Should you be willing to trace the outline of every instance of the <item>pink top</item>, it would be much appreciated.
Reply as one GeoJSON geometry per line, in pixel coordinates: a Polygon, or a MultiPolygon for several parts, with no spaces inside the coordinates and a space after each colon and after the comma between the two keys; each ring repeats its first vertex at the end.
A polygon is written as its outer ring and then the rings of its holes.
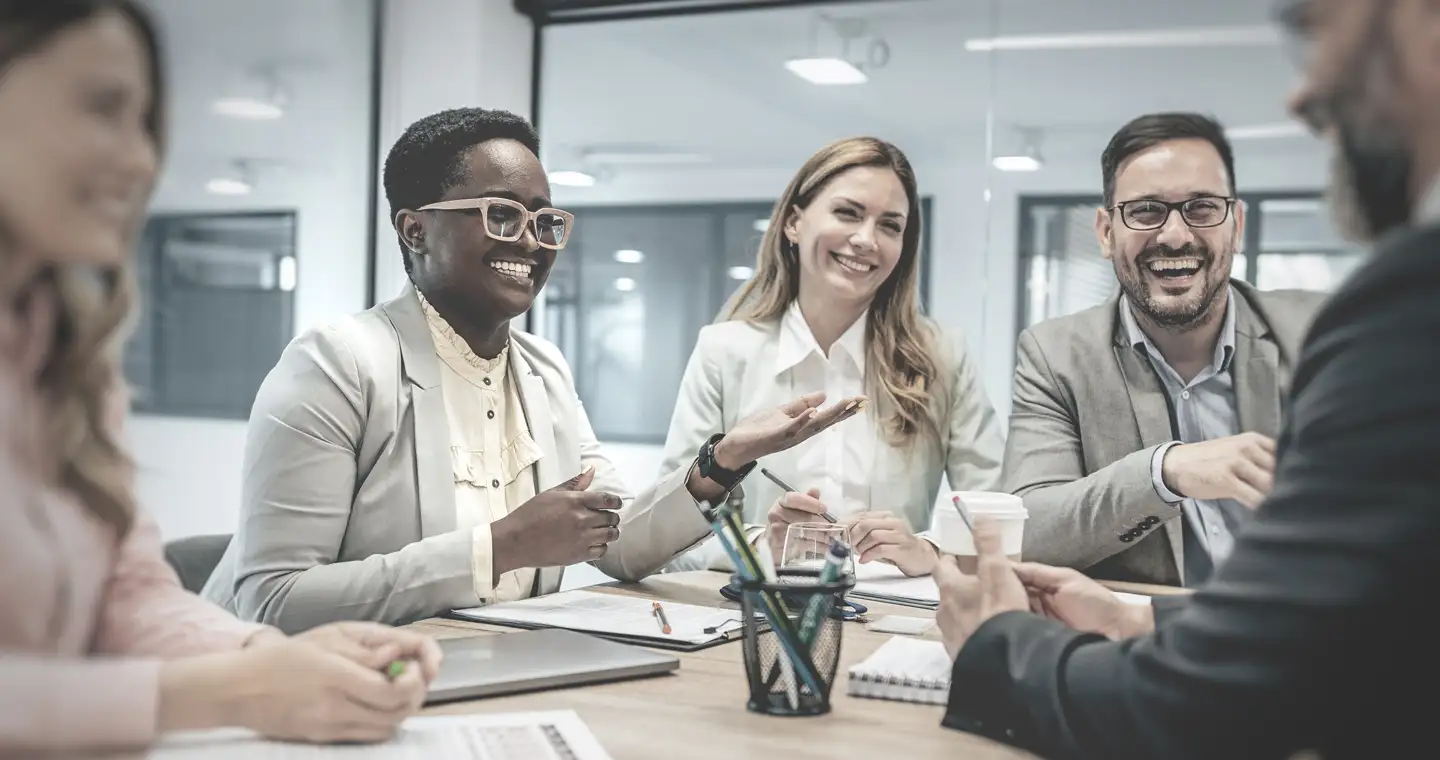
{"type": "Polygon", "coordinates": [[[153,740],[157,731],[160,668],[162,659],[236,649],[262,626],[246,624],[181,587],[177,576],[164,558],[157,525],[142,515],[123,542],[71,497],[54,491],[35,497],[35,490],[15,481],[27,478],[12,462],[0,462],[0,753],[141,745],[153,740]]]}

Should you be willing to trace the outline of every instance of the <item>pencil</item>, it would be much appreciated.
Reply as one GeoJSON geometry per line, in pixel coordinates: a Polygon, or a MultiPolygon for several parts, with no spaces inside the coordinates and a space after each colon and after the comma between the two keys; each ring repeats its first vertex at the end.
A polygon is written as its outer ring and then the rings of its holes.
{"type": "Polygon", "coordinates": [[[387,674],[392,680],[399,677],[404,673],[406,665],[405,661],[401,660],[395,660],[390,663],[387,669],[387,674]]]}
{"type": "MultiPolygon", "coordinates": [[[[763,475],[769,479],[776,485],[787,492],[800,492],[790,486],[773,473],[767,469],[762,467],[760,470],[763,475]]],[[[823,519],[832,524],[836,524],[837,520],[827,512],[820,515],[823,519]]]]}
{"type": "Polygon", "coordinates": [[[669,623],[662,606],[659,601],[653,601],[652,606],[653,612],[661,625],[663,633],[667,635],[672,634],[672,629],[669,623]]]}

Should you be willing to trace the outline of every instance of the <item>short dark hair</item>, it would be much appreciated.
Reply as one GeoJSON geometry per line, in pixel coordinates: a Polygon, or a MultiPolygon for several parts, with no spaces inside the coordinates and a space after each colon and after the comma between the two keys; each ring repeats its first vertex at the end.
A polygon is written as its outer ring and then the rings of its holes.
{"type": "MultiPolygon", "coordinates": [[[[508,111],[468,107],[447,110],[422,118],[409,126],[388,153],[383,170],[383,184],[393,225],[397,212],[403,209],[414,209],[438,201],[445,192],[463,180],[462,160],[470,150],[481,143],[495,139],[514,139],[539,157],[539,136],[528,120],[508,111]]],[[[411,269],[409,250],[401,239],[400,247],[407,275],[411,269]]]]}
{"type": "Polygon", "coordinates": [[[1233,151],[1220,123],[1212,117],[1190,112],[1167,112],[1142,115],[1128,122],[1113,135],[1102,155],[1101,166],[1103,175],[1104,203],[1107,207],[1114,205],[1116,179],[1121,165],[1132,156],[1165,142],[1184,139],[1202,139],[1215,147],[1224,165],[1232,194],[1236,186],[1233,151]]]}

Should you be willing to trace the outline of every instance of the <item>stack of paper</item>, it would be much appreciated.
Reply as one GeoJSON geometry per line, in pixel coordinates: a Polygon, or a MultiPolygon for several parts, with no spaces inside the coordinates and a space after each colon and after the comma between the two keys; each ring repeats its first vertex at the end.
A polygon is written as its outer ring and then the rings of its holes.
{"type": "Polygon", "coordinates": [[[863,599],[926,609],[936,609],[939,601],[939,592],[935,581],[929,576],[911,578],[906,576],[896,567],[882,562],[856,564],[856,584],[848,595],[863,599]]]}
{"type": "Polygon", "coordinates": [[[391,741],[374,745],[339,745],[321,746],[270,741],[244,730],[223,730],[178,734],[165,738],[148,754],[148,760],[435,760],[441,758],[460,760],[611,760],[609,755],[574,711],[549,712],[417,717],[405,721],[391,741]]]}

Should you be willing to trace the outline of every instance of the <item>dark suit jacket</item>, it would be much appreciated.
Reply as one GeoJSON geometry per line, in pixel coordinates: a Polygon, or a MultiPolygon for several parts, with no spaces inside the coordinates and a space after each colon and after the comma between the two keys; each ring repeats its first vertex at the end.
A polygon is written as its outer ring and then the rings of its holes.
{"type": "Polygon", "coordinates": [[[1275,490],[1239,535],[1232,555],[1182,609],[1164,617],[1154,634],[1117,643],[1077,632],[1026,612],[1004,613],[982,624],[957,656],[945,725],[999,739],[1051,758],[1284,758],[1303,750],[1317,750],[1326,760],[1433,755],[1434,690],[1440,677],[1440,636],[1431,622],[1440,576],[1440,226],[1404,232],[1384,240],[1375,258],[1332,297],[1313,324],[1294,376],[1288,421],[1280,438],[1275,490]]]}

